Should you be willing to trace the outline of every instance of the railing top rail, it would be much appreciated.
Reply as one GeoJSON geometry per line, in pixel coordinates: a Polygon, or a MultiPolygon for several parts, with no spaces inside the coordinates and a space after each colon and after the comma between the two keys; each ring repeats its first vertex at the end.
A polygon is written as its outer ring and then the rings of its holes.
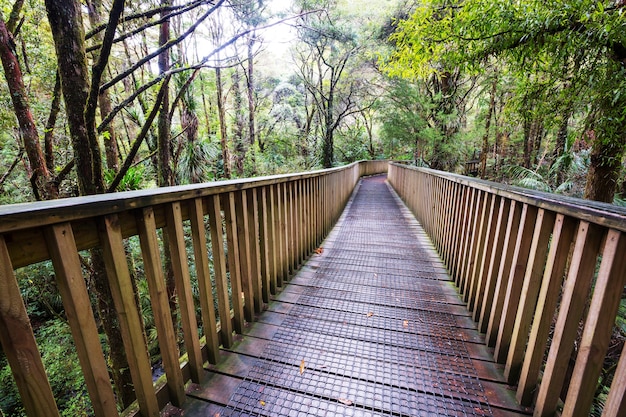
{"type": "Polygon", "coordinates": [[[457,174],[419,167],[412,167],[394,163],[390,163],[403,168],[425,172],[437,177],[444,178],[457,183],[472,187],[514,200],[593,223],[626,232],[626,208],[611,204],[577,198],[501,184],[490,181],[468,177],[457,174]]]}
{"type": "Polygon", "coordinates": [[[363,161],[359,161],[348,165],[327,169],[289,174],[283,174],[245,179],[218,181],[169,187],[67,198],[55,200],[27,203],[13,204],[0,206],[0,233],[8,232],[53,224],[64,221],[72,221],[92,217],[122,212],[128,210],[177,201],[181,201],[228,192],[320,176],[351,168],[363,161]]]}

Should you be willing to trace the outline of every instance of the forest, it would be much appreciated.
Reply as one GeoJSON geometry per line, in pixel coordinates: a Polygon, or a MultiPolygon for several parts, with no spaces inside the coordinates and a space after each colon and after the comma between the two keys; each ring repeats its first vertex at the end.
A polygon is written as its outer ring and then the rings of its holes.
{"type": "MultiPolygon", "coordinates": [[[[523,0],[512,2],[485,0],[378,0],[154,0],[144,1],[102,0],[4,0],[0,6],[0,205],[327,168],[365,159],[391,159],[564,195],[626,205],[624,158],[626,138],[626,2],[622,0],[523,0]]],[[[17,271],[18,277],[47,367],[58,393],[65,415],[91,415],[89,400],[80,376],[51,264],[43,263],[17,271]]],[[[106,305],[107,291],[98,279],[100,254],[84,253],[84,268],[94,286],[103,340],[107,346],[116,346],[115,313],[106,305]]],[[[0,351],[0,416],[20,416],[24,413],[5,358],[0,351]]],[[[125,387],[124,359],[107,347],[120,409],[134,400],[125,387]]],[[[127,248],[139,278],[142,267],[137,242],[130,240],[127,248]]],[[[149,306],[144,280],[137,279],[139,306],[149,306]]],[[[146,313],[146,337],[155,344],[156,336],[146,313]]]]}

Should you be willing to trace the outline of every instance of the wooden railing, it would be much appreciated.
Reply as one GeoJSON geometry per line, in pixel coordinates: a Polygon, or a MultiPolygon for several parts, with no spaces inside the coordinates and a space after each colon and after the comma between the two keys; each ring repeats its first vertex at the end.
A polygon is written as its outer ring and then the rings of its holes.
{"type": "MultiPolygon", "coordinates": [[[[626,211],[615,206],[508,187],[451,174],[390,164],[389,181],[426,230],[440,254],[488,345],[494,347],[495,360],[505,365],[505,375],[510,385],[517,385],[517,399],[521,404],[534,406],[534,416],[552,416],[562,404],[562,416],[588,416],[590,411],[614,326],[626,279],[626,211]],[[571,356],[576,342],[577,356],[571,356]]],[[[626,350],[623,349],[603,411],[603,417],[626,416],[626,350]]]]}
{"type": "Polygon", "coordinates": [[[184,403],[184,385],[187,381],[200,382],[203,364],[207,360],[213,363],[219,360],[219,344],[229,348],[233,342],[233,332],[241,333],[245,321],[251,321],[302,262],[320,244],[339,216],[360,176],[386,172],[387,161],[371,161],[315,172],[120,193],[0,207],[0,340],[13,372],[26,412],[32,416],[58,416],[59,412],[47,378],[15,275],[16,268],[47,260],[53,262],[57,282],[95,414],[99,416],[118,416],[115,398],[82,270],[78,251],[98,247],[102,249],[108,280],[118,317],[140,413],[145,416],[156,416],[168,402],[178,405],[184,403]],[[166,381],[160,386],[153,386],[150,360],[130,275],[123,240],[132,236],[139,237],[166,381]],[[158,233],[162,227],[167,233],[187,359],[181,362],[165,287],[158,233]],[[205,337],[201,341],[190,285],[189,262],[195,263],[205,337]],[[218,306],[215,313],[209,252],[212,258],[218,306]],[[187,258],[186,239],[193,242],[193,259],[187,258]],[[211,250],[207,246],[207,228],[210,234],[211,250]],[[233,295],[229,300],[229,287],[233,295]]]}

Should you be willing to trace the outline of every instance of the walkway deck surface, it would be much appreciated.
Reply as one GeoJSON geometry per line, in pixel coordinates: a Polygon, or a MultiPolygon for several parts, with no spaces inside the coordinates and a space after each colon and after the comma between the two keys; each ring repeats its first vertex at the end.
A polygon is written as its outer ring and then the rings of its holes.
{"type": "Polygon", "coordinates": [[[322,254],[314,255],[242,336],[238,337],[234,348],[224,352],[220,365],[208,367],[205,384],[188,386],[188,402],[184,414],[216,417],[257,415],[270,416],[517,416],[527,412],[515,404],[514,391],[504,383],[501,366],[494,364],[492,358],[426,235],[410,213],[390,190],[382,176],[363,179],[336,227],[324,242],[322,254]]]}

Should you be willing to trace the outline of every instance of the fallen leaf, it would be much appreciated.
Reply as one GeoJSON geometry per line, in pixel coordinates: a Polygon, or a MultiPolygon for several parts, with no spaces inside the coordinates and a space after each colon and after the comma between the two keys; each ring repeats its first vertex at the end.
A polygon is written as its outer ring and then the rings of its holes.
{"type": "Polygon", "coordinates": [[[403,326],[404,328],[408,328],[409,322],[408,320],[404,320],[403,322],[403,326]]]}
{"type": "Polygon", "coordinates": [[[367,315],[367,317],[371,317],[375,314],[372,312],[368,312],[367,315]]]}
{"type": "Polygon", "coordinates": [[[302,375],[304,373],[305,369],[305,361],[303,360],[301,360],[300,367],[300,375],[302,375]]]}
{"type": "Polygon", "coordinates": [[[265,406],[266,404],[267,403],[263,400],[260,400],[260,404],[261,406],[265,406]]]}
{"type": "Polygon", "coordinates": [[[220,413],[215,413],[213,417],[220,417],[220,413]]]}
{"type": "Polygon", "coordinates": [[[322,247],[318,247],[320,248],[315,249],[315,253],[318,254],[322,254],[324,249],[322,247]]]}
{"type": "Polygon", "coordinates": [[[343,398],[338,398],[338,401],[343,404],[349,406],[353,405],[353,402],[351,400],[343,398]]]}

